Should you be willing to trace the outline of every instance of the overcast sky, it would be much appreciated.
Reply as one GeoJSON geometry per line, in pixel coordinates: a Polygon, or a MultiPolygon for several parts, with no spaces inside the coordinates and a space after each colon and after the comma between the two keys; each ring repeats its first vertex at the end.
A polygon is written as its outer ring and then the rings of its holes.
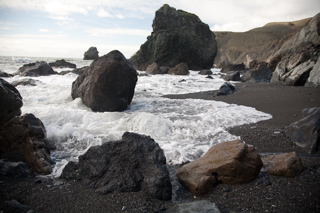
{"type": "Polygon", "coordinates": [[[145,42],[147,37],[152,31],[152,22],[156,10],[166,3],[172,6],[195,14],[214,31],[232,31],[243,32],[263,25],[269,22],[290,21],[298,20],[313,16],[320,12],[320,0],[169,0],[165,1],[159,0],[65,0],[58,1],[51,0],[0,0],[0,56],[36,56],[68,58],[82,58],[85,51],[91,46],[97,46],[100,56],[106,54],[112,50],[118,49],[128,58],[138,50],[141,44],[145,42]]]}

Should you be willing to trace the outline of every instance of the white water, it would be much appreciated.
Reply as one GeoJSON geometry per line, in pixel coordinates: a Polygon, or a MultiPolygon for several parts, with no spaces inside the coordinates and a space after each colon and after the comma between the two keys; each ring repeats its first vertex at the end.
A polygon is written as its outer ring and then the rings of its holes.
{"type": "MultiPolygon", "coordinates": [[[[71,100],[71,85],[78,75],[68,74],[63,76],[57,75],[32,78],[41,81],[35,87],[29,86],[17,86],[23,99],[22,113],[32,113],[42,120],[46,128],[48,139],[54,142],[57,148],[51,155],[55,163],[53,175],[59,176],[65,164],[71,160],[76,161],[78,156],[82,154],[92,145],[99,145],[105,142],[120,139],[125,131],[130,131],[151,136],[163,149],[169,163],[180,163],[198,158],[214,144],[238,138],[225,130],[229,127],[270,119],[271,115],[261,112],[249,107],[227,104],[222,102],[193,99],[178,100],[163,98],[163,94],[180,94],[218,89],[225,81],[215,74],[214,79],[206,78],[194,71],[188,76],[156,75],[139,77],[132,103],[126,112],[111,112],[97,113],[86,107],[80,99],[71,100]]],[[[6,63],[0,63],[0,69],[7,72],[9,67],[12,73],[17,71],[16,67],[20,67],[24,64],[17,63],[15,57],[14,62],[6,63]]],[[[78,68],[91,62],[73,59],[72,63],[76,63],[78,68]]],[[[16,76],[12,78],[4,78],[9,82],[25,78],[16,76]]],[[[217,72],[220,70],[212,70],[217,72]]]]}

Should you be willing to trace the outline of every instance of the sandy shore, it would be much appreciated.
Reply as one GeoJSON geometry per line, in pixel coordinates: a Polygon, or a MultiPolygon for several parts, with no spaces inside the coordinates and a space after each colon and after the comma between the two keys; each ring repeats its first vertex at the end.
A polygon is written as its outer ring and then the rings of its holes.
{"type": "Polygon", "coordinates": [[[233,104],[249,106],[272,115],[273,119],[253,124],[235,127],[228,130],[233,134],[241,137],[246,143],[254,145],[259,153],[274,152],[284,152],[295,151],[301,156],[304,170],[298,177],[292,178],[276,177],[261,173],[258,178],[248,184],[234,185],[218,185],[209,193],[203,196],[195,197],[181,186],[174,177],[174,173],[179,166],[168,166],[174,186],[174,193],[173,200],[164,202],[151,199],[140,192],[134,193],[115,193],[104,195],[99,195],[79,182],[67,182],[46,177],[37,177],[25,180],[11,178],[0,176],[0,212],[14,212],[5,201],[15,199],[20,203],[30,207],[35,212],[163,212],[170,211],[176,204],[198,200],[207,200],[215,204],[223,212],[320,212],[320,154],[310,155],[292,144],[286,137],[283,132],[284,127],[302,118],[302,109],[320,106],[320,88],[289,87],[278,84],[260,83],[238,83],[239,92],[228,96],[213,97],[213,91],[180,95],[171,95],[166,97],[183,99],[190,98],[221,101],[233,104]]]}

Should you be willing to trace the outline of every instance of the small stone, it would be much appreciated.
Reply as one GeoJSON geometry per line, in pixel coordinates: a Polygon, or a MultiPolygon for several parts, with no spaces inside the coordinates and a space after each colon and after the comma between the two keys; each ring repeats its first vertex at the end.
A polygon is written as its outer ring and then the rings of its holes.
{"type": "Polygon", "coordinates": [[[42,184],[42,180],[41,179],[37,179],[34,183],[40,184],[41,182],[42,184]]]}
{"type": "Polygon", "coordinates": [[[127,206],[123,206],[122,209],[122,211],[125,211],[129,208],[127,206]]]}

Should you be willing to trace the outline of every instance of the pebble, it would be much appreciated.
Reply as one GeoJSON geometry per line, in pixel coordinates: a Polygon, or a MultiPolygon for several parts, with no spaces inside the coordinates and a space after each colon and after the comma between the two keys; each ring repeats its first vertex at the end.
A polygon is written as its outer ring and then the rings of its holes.
{"type": "Polygon", "coordinates": [[[127,206],[123,206],[122,209],[122,211],[125,211],[129,208],[127,206]]]}

